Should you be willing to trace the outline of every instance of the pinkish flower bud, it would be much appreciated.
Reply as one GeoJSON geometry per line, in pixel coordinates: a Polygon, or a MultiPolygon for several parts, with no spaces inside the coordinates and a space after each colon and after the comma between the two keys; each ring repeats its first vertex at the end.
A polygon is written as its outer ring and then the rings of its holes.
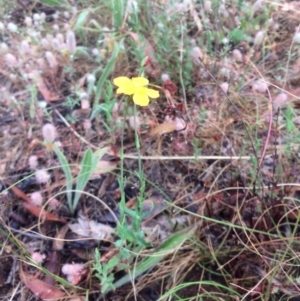
{"type": "Polygon", "coordinates": [[[43,170],[38,170],[35,174],[35,178],[37,183],[41,184],[46,183],[50,180],[51,176],[50,175],[46,170],[42,169],[43,170]]]}
{"type": "Polygon", "coordinates": [[[50,123],[46,124],[42,127],[42,133],[44,140],[45,140],[49,142],[54,142],[55,138],[56,140],[57,134],[56,129],[54,125],[50,123]]]}
{"type": "Polygon", "coordinates": [[[274,97],[273,101],[274,109],[277,110],[278,108],[282,108],[287,105],[288,101],[288,97],[286,93],[282,92],[280,93],[274,97]]]}
{"type": "Polygon", "coordinates": [[[264,93],[268,90],[268,84],[264,81],[260,79],[256,81],[255,81],[252,86],[252,88],[253,92],[264,93]]]}
{"type": "Polygon", "coordinates": [[[204,3],[204,11],[208,13],[212,12],[212,4],[210,0],[206,0],[204,3]]]}
{"type": "Polygon", "coordinates": [[[82,278],[86,273],[87,270],[83,264],[74,263],[72,264],[65,264],[63,265],[61,270],[63,274],[64,274],[67,276],[67,280],[74,285],[76,285],[80,282],[82,278]]]}
{"type": "Polygon", "coordinates": [[[45,54],[46,59],[48,63],[51,68],[56,68],[58,65],[57,61],[55,57],[52,52],[48,51],[45,54]]]}
{"type": "Polygon", "coordinates": [[[11,22],[10,21],[7,25],[7,28],[10,32],[15,33],[16,33],[18,29],[17,25],[11,22]]]}
{"type": "Polygon", "coordinates": [[[58,31],[59,29],[59,25],[56,24],[55,23],[52,27],[54,31],[58,31]]]}
{"type": "Polygon", "coordinates": [[[9,53],[8,52],[5,56],[5,60],[7,65],[12,68],[13,68],[18,66],[18,62],[16,58],[13,54],[9,53]]]}
{"type": "Polygon", "coordinates": [[[295,43],[300,44],[300,32],[297,32],[294,36],[293,40],[294,40],[295,43]]]}
{"type": "Polygon", "coordinates": [[[43,47],[47,49],[51,48],[50,47],[50,44],[48,40],[46,38],[42,38],[41,41],[42,48],[43,47]]]}
{"type": "Polygon", "coordinates": [[[9,75],[9,79],[11,82],[15,82],[17,78],[16,74],[10,73],[9,75]]]}
{"type": "Polygon", "coordinates": [[[48,206],[52,208],[50,209],[55,209],[59,207],[60,203],[56,198],[52,198],[49,202],[48,204],[50,205],[48,206]]]}
{"type": "Polygon", "coordinates": [[[81,99],[81,109],[89,109],[90,108],[90,104],[89,100],[84,98],[85,99],[81,99]]]}
{"type": "Polygon", "coordinates": [[[64,35],[60,33],[57,33],[56,35],[56,39],[59,41],[60,45],[64,44],[64,35]]]}
{"type": "Polygon", "coordinates": [[[176,131],[181,131],[185,129],[186,127],[186,122],[180,118],[177,118],[176,116],[175,121],[175,127],[176,131]]]}
{"type": "Polygon", "coordinates": [[[66,38],[66,42],[67,48],[70,52],[72,54],[74,54],[76,50],[76,39],[75,35],[73,31],[69,31],[67,34],[66,38]]]}
{"type": "Polygon", "coordinates": [[[94,84],[96,80],[96,78],[94,74],[88,74],[87,77],[87,83],[92,84],[94,84]]]}
{"type": "Polygon", "coordinates": [[[163,82],[164,82],[168,80],[170,80],[170,78],[168,74],[164,73],[161,75],[161,78],[163,82]]]}
{"type": "Polygon", "coordinates": [[[59,11],[56,11],[53,15],[54,20],[55,19],[58,19],[59,17],[59,11]]]}
{"type": "Polygon", "coordinates": [[[36,14],[33,14],[33,20],[35,21],[39,21],[40,19],[40,15],[38,13],[34,13],[36,14]]]}
{"type": "Polygon", "coordinates": [[[28,161],[30,169],[35,170],[37,168],[38,164],[38,160],[37,156],[33,155],[29,157],[28,161]]]}
{"type": "Polygon", "coordinates": [[[53,38],[51,42],[52,48],[57,51],[60,50],[61,46],[61,45],[60,41],[56,38],[53,38]]]}
{"type": "Polygon", "coordinates": [[[232,52],[233,57],[236,62],[241,62],[243,61],[243,57],[241,51],[238,49],[234,49],[232,52]]]}
{"type": "Polygon", "coordinates": [[[71,18],[70,17],[70,13],[67,11],[66,10],[63,14],[63,16],[67,19],[71,18]]]}
{"type": "Polygon", "coordinates": [[[47,68],[48,68],[47,64],[45,60],[46,59],[40,58],[39,58],[36,60],[39,68],[43,70],[47,68]]]}
{"type": "Polygon", "coordinates": [[[261,9],[262,5],[262,0],[258,0],[253,4],[252,8],[254,13],[261,9]]]}
{"type": "Polygon", "coordinates": [[[92,125],[91,121],[89,119],[85,119],[83,122],[83,127],[86,131],[87,130],[91,129],[92,125]]]}
{"type": "Polygon", "coordinates": [[[7,53],[9,49],[9,48],[6,43],[1,43],[0,46],[0,52],[3,53],[7,53]]]}
{"type": "Polygon", "coordinates": [[[262,45],[262,43],[264,39],[264,32],[262,31],[258,31],[255,36],[254,41],[254,45],[255,45],[259,46],[261,43],[262,45]]]}
{"type": "Polygon", "coordinates": [[[141,122],[139,117],[133,116],[132,115],[129,119],[129,124],[132,129],[135,129],[135,127],[137,131],[140,131],[141,122]]]}
{"type": "Polygon", "coordinates": [[[47,256],[46,255],[46,254],[41,253],[37,251],[36,251],[31,254],[31,258],[34,262],[38,264],[42,264],[45,260],[47,256]]]}
{"type": "Polygon", "coordinates": [[[39,192],[33,192],[30,197],[31,201],[32,204],[36,206],[41,207],[43,204],[43,197],[41,193],[39,192]]]}
{"type": "Polygon", "coordinates": [[[117,113],[119,110],[119,104],[116,102],[114,105],[113,109],[112,110],[113,113],[117,113]]]}
{"type": "Polygon", "coordinates": [[[220,88],[224,91],[223,92],[227,94],[228,93],[229,85],[227,82],[222,82],[224,83],[220,84],[220,88]]]}
{"type": "Polygon", "coordinates": [[[30,52],[31,48],[30,50],[30,46],[27,40],[23,40],[21,43],[20,47],[21,53],[22,53],[26,54],[30,52]]]}
{"type": "Polygon", "coordinates": [[[99,50],[97,48],[93,48],[92,51],[92,55],[96,57],[99,55],[99,50]]]}
{"type": "Polygon", "coordinates": [[[193,47],[190,52],[190,56],[193,61],[199,61],[199,59],[203,59],[203,54],[200,48],[196,46],[197,47],[193,47]]]}
{"type": "Polygon", "coordinates": [[[33,23],[33,22],[32,18],[27,16],[26,18],[25,16],[24,22],[27,27],[31,27],[33,23]]]}

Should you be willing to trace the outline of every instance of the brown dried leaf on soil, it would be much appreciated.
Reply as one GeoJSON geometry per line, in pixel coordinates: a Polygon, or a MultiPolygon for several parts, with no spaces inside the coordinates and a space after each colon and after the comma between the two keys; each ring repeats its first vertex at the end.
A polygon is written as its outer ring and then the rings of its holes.
{"type": "Polygon", "coordinates": [[[110,239],[112,234],[115,230],[110,226],[99,223],[93,220],[89,220],[88,218],[83,215],[80,215],[78,219],[78,223],[70,224],[69,223],[69,228],[75,233],[83,237],[92,238],[98,240],[110,239]]]}
{"type": "Polygon", "coordinates": [[[40,207],[33,205],[31,199],[22,191],[17,187],[16,186],[12,186],[10,182],[6,181],[5,182],[6,185],[10,186],[10,188],[16,196],[24,201],[23,206],[25,208],[32,214],[37,217],[41,218],[44,221],[55,221],[64,223],[68,222],[63,218],[58,217],[55,215],[47,211],[40,207]]]}
{"type": "Polygon", "coordinates": [[[29,203],[23,203],[23,207],[27,209],[30,213],[37,217],[41,218],[42,221],[55,221],[63,223],[67,223],[67,221],[63,218],[58,217],[51,213],[47,211],[42,208],[29,203]]]}
{"type": "Polygon", "coordinates": [[[50,285],[39,279],[34,277],[34,276],[27,273],[21,268],[19,273],[20,277],[21,280],[28,289],[36,296],[37,296],[43,300],[49,300],[61,298],[65,297],[65,293],[54,286],[50,285]]]}
{"type": "MultiPolygon", "coordinates": [[[[58,275],[60,271],[61,257],[60,252],[56,251],[51,251],[53,252],[50,252],[47,258],[47,260],[45,264],[45,269],[54,275],[58,275]]],[[[46,274],[44,280],[48,285],[55,285],[55,280],[50,274],[46,274]]]]}
{"type": "Polygon", "coordinates": [[[175,121],[170,121],[172,122],[167,122],[160,124],[152,129],[149,134],[150,137],[159,136],[173,132],[176,130],[176,125],[175,121]]]}
{"type": "MultiPolygon", "coordinates": [[[[45,264],[45,268],[54,275],[58,275],[60,271],[61,256],[59,251],[63,250],[65,241],[64,239],[66,234],[69,229],[68,225],[64,225],[60,230],[55,237],[53,241],[52,250],[54,250],[49,253],[49,255],[45,264]]],[[[54,285],[55,283],[55,279],[50,275],[46,274],[44,280],[47,284],[54,285]]]]}
{"type": "Polygon", "coordinates": [[[56,101],[60,100],[60,96],[55,93],[49,90],[45,82],[45,81],[42,76],[39,76],[37,81],[38,83],[38,88],[39,92],[40,92],[46,101],[56,101]]]}

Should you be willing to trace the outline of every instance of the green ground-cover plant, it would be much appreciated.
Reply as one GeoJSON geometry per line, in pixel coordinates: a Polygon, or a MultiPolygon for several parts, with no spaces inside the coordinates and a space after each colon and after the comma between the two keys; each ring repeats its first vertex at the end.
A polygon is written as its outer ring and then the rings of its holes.
{"type": "Polygon", "coordinates": [[[91,149],[87,149],[84,155],[80,164],[80,171],[76,179],[76,184],[75,193],[72,197],[73,191],[73,183],[74,181],[70,167],[66,157],[56,144],[54,144],[54,150],[61,164],[61,168],[62,168],[66,177],[66,190],[68,205],[71,213],[74,214],[78,204],[82,192],[90,178],[93,172],[97,167],[97,163],[104,153],[106,149],[101,149],[94,153],[91,149]]]}

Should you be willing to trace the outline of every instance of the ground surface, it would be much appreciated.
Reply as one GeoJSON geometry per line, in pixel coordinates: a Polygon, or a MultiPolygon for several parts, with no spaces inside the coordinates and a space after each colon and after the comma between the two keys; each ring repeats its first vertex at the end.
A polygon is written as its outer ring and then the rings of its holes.
{"type": "Polygon", "coordinates": [[[300,35],[299,28],[300,6],[297,1],[225,1],[158,1],[23,1],[2,2],[0,25],[0,248],[0,300],[298,300],[300,295],[299,252],[299,155],[300,35]],[[149,88],[159,91],[160,96],[145,107],[133,105],[132,97],[117,93],[114,79],[120,76],[133,77],[144,76],[150,81],[149,88]]]}

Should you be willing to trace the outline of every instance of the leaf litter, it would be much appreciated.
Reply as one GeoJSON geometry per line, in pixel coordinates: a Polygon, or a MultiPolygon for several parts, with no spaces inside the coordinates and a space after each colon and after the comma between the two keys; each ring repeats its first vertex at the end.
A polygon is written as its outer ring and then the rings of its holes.
{"type": "MultiPolygon", "coordinates": [[[[115,277],[115,291],[107,292],[106,299],[162,300],[172,293],[180,298],[211,300],[216,292],[226,300],[258,300],[260,295],[265,300],[282,300],[299,295],[297,281],[299,277],[297,253],[298,249],[299,182],[298,105],[299,96],[298,51],[287,57],[297,44],[297,2],[292,1],[276,6],[264,5],[273,12],[270,23],[260,21],[256,17],[266,18],[260,1],[256,1],[252,19],[267,24],[264,32],[248,27],[236,30],[238,20],[225,15],[244,17],[248,14],[237,6],[220,7],[216,14],[209,1],[205,1],[203,9],[197,4],[178,3],[164,11],[173,16],[166,28],[187,22],[188,32],[181,28],[181,38],[189,37],[188,43],[172,50],[187,53],[179,65],[177,56],[158,51],[164,36],[156,37],[156,32],[141,35],[125,26],[131,19],[128,11],[122,28],[135,44],[151,60],[145,71],[157,85],[163,84],[158,78],[163,70],[171,70],[168,85],[163,85],[164,92],[162,98],[140,113],[138,121],[144,175],[147,180],[144,199],[141,207],[142,217],[140,227],[151,247],[136,251],[136,257],[122,261],[110,271],[115,277]],[[229,44],[205,33],[203,26],[214,28],[215,16],[220,17],[218,24],[227,27],[232,39],[229,44]],[[250,160],[226,160],[222,156],[250,155],[250,160]],[[183,66],[188,69],[183,81],[178,74],[183,66]],[[209,70],[220,83],[220,88],[209,74],[209,70]],[[220,90],[229,96],[238,113],[220,90]],[[219,160],[209,159],[213,155],[221,155],[219,160]],[[196,45],[201,38],[204,43],[201,48],[196,45]],[[194,64],[198,57],[205,63],[194,64]],[[179,109],[186,100],[185,111],[179,109]],[[270,102],[275,112],[270,115],[270,102]],[[245,131],[245,125],[249,127],[250,136],[245,131]],[[179,156],[194,158],[177,160],[179,156]],[[263,77],[251,65],[252,61],[263,77]],[[282,69],[277,62],[284,62],[282,69]]],[[[89,292],[89,300],[97,300],[101,287],[93,275],[90,264],[96,246],[101,250],[101,262],[106,263],[118,256],[116,229],[120,218],[121,189],[125,192],[127,211],[133,213],[139,202],[139,181],[134,171],[138,170],[138,156],[134,142],[135,128],[130,117],[123,115],[124,103],[117,98],[113,119],[103,104],[109,89],[100,91],[103,97],[98,117],[90,119],[94,92],[88,95],[88,75],[93,71],[98,78],[101,71],[95,71],[95,65],[104,66],[116,43],[111,33],[107,33],[106,47],[102,57],[95,51],[95,58],[85,55],[85,41],[82,32],[87,12],[81,12],[82,24],[76,23],[78,27],[77,47],[69,41],[69,53],[64,41],[61,49],[55,49],[61,36],[45,36],[41,45],[36,44],[33,32],[22,24],[20,28],[31,35],[29,48],[21,54],[16,46],[5,50],[1,44],[1,86],[0,137],[2,158],[0,162],[1,242],[5,247],[1,262],[5,271],[10,270],[32,294],[31,298],[48,300],[67,296],[66,291],[78,300],[89,292]],[[67,160],[59,161],[52,144],[43,142],[42,127],[51,121],[59,134],[54,139],[67,160]],[[40,263],[46,271],[33,265],[24,254],[28,244],[41,240],[48,253],[46,257],[38,250],[32,250],[31,255],[36,259],[42,255],[40,263]],[[92,144],[93,149],[107,147],[92,170],[79,164],[92,144]],[[73,189],[79,178],[83,182],[77,188],[86,192],[77,195],[78,206],[70,213],[66,195],[74,201],[73,189]],[[47,201],[40,206],[33,204],[30,196],[39,191],[47,201]],[[124,164],[125,186],[121,188],[118,179],[121,160],[124,164]],[[70,164],[69,179],[63,173],[63,162],[70,164]],[[7,258],[19,261],[20,268],[18,273],[7,258]],[[29,163],[30,156],[36,156],[36,167],[29,163]],[[36,177],[40,170],[48,172],[46,177],[36,177]],[[49,206],[52,198],[56,200],[55,207],[49,206]]],[[[117,75],[136,76],[137,61],[121,53],[113,72],[117,75]]],[[[49,28],[57,18],[48,6],[32,4],[39,13],[50,13],[49,28]]],[[[16,33],[10,32],[11,45],[27,46],[16,33]]],[[[17,283],[9,282],[7,295],[0,295],[2,301],[11,298],[17,283]]],[[[72,24],[67,13],[63,16],[60,26],[72,24]]],[[[101,17],[94,16],[93,24],[102,23],[101,17]]],[[[0,289],[4,290],[6,278],[0,280],[0,289]]],[[[127,224],[133,228],[134,221],[128,217],[127,224]]],[[[16,5],[10,18],[21,9],[16,5]]],[[[91,31],[85,38],[96,39],[91,31]]],[[[21,300],[22,293],[19,289],[16,296],[21,300]]],[[[172,45],[172,35],[165,34],[172,45]]],[[[253,1],[243,1],[246,6],[253,1]]]]}

